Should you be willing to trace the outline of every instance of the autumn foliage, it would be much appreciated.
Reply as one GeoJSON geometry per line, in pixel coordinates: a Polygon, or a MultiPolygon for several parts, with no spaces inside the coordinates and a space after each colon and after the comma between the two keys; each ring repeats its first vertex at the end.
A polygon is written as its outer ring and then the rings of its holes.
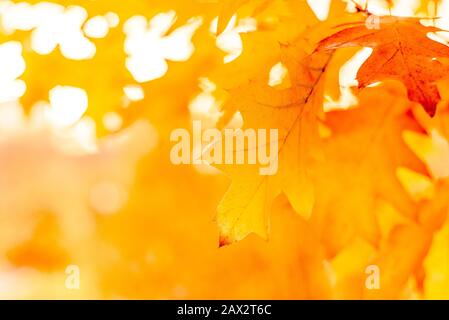
{"type": "MultiPolygon", "coordinates": [[[[177,299],[449,299],[449,78],[449,1],[237,0],[209,1],[163,0],[92,1],[88,0],[0,1],[0,298],[177,299]],[[171,134],[176,129],[192,130],[192,121],[201,121],[203,128],[277,129],[277,173],[263,176],[255,164],[174,164],[170,156],[173,145],[171,134]],[[67,288],[67,266],[78,267],[81,277],[79,288],[67,288]],[[378,271],[379,285],[370,286],[370,270],[378,271]]],[[[250,149],[237,150],[248,157],[250,149]]],[[[194,156],[205,150],[191,150],[194,156]]]]}

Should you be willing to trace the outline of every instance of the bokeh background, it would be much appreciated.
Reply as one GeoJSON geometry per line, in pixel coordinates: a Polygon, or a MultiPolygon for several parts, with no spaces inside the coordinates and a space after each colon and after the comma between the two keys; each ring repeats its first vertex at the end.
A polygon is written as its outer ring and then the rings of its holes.
{"type": "MultiPolygon", "coordinates": [[[[373,249],[361,242],[355,242],[339,256],[328,256],[305,221],[294,213],[283,196],[276,200],[271,221],[271,234],[268,242],[253,235],[236,244],[219,248],[217,227],[214,220],[217,205],[229,185],[229,178],[208,165],[176,166],[170,162],[170,132],[177,128],[190,128],[192,120],[199,119],[212,128],[223,116],[220,107],[226,98],[226,84],[258,72],[271,51],[270,47],[242,60],[245,47],[245,35],[263,30],[278,34],[278,39],[291,39],[309,21],[325,23],[331,13],[354,11],[351,1],[243,1],[224,32],[217,36],[217,19],[227,2],[212,0],[82,0],[26,1],[0,0],[0,299],[52,299],[223,299],[358,298],[362,289],[350,285],[366,275],[362,272],[352,273],[356,259],[370,254],[373,249]],[[65,286],[68,265],[77,265],[80,271],[80,288],[72,291],[65,286]]],[[[448,288],[448,227],[442,231],[438,254],[429,258],[433,263],[426,292],[414,278],[406,281],[388,298],[440,298],[448,295],[441,288],[448,288]]],[[[449,1],[369,1],[372,13],[449,17],[449,1]]],[[[353,86],[356,69],[369,51],[351,51],[352,60],[334,72],[342,87],[330,89],[326,104],[328,109],[344,108],[357,103],[348,87],[353,86]]],[[[269,80],[275,85],[284,72],[283,67],[274,63],[269,80]]]]}

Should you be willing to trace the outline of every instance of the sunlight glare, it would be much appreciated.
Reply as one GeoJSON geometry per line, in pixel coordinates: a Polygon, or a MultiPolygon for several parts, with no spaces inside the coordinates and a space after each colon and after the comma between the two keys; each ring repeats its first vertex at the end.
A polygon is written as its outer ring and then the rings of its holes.
{"type": "Polygon", "coordinates": [[[273,66],[270,71],[268,85],[272,87],[278,86],[282,84],[286,78],[288,74],[288,70],[287,69],[282,63],[283,62],[279,62],[273,66]]]}
{"type": "Polygon", "coordinates": [[[125,96],[131,101],[139,101],[144,99],[144,97],[145,97],[143,88],[139,85],[128,85],[123,88],[123,89],[125,96]]]}
{"type": "MultiPolygon", "coordinates": [[[[227,54],[224,58],[224,63],[229,63],[233,61],[239,57],[243,51],[243,45],[240,33],[252,32],[257,30],[257,21],[252,18],[246,18],[237,20],[236,14],[231,19],[227,27],[224,32],[219,35],[216,39],[216,44],[219,49],[227,53],[227,54]]],[[[210,28],[210,32],[214,35],[216,35],[217,31],[218,18],[215,18],[211,23],[210,28]]]]}
{"type": "Polygon", "coordinates": [[[202,18],[192,18],[184,25],[167,34],[176,20],[176,14],[173,10],[165,13],[160,13],[155,16],[149,21],[143,16],[134,16],[128,19],[123,28],[126,35],[125,46],[125,51],[128,56],[126,60],[126,66],[136,81],[140,83],[146,82],[160,78],[164,76],[168,70],[167,60],[172,61],[186,61],[191,57],[194,51],[194,47],[191,41],[194,33],[202,23],[202,18]]]}
{"type": "Polygon", "coordinates": [[[25,81],[16,79],[24,73],[26,66],[22,54],[22,45],[20,42],[10,41],[0,45],[0,102],[10,101],[18,99],[25,93],[26,89],[25,81]]]}
{"type": "Polygon", "coordinates": [[[80,88],[68,86],[57,86],[49,91],[49,99],[51,107],[51,112],[52,118],[55,124],[62,127],[70,126],[76,123],[86,111],[88,106],[88,99],[86,91],[80,88]]]}
{"type": "Polygon", "coordinates": [[[374,49],[370,48],[364,48],[359,51],[345,63],[343,65],[340,69],[339,74],[339,82],[341,95],[338,101],[334,101],[327,96],[324,105],[325,112],[336,109],[344,109],[348,108],[357,104],[358,100],[351,91],[351,87],[355,87],[358,86],[358,81],[356,80],[358,71],[363,64],[369,57],[374,49]]]}
{"type": "Polygon", "coordinates": [[[62,54],[69,59],[78,60],[91,59],[95,54],[96,50],[95,46],[89,39],[85,37],[81,28],[84,22],[87,18],[87,12],[83,7],[74,5],[67,7],[58,4],[47,2],[40,2],[33,5],[26,3],[13,3],[8,1],[7,4],[1,7],[0,16],[0,23],[2,28],[8,33],[12,33],[17,30],[32,31],[31,36],[31,46],[34,51],[43,55],[50,54],[59,45],[62,54]]]}
{"type": "Polygon", "coordinates": [[[195,97],[189,104],[189,109],[193,120],[202,120],[204,128],[209,128],[214,127],[217,123],[222,114],[220,110],[221,103],[217,101],[213,93],[216,89],[216,85],[207,78],[199,78],[199,87],[201,88],[202,92],[195,97]]]}
{"type": "Polygon", "coordinates": [[[307,0],[307,2],[310,7],[316,16],[320,21],[324,21],[328,18],[331,2],[331,0],[307,0]]]}
{"type": "Polygon", "coordinates": [[[103,124],[106,129],[111,132],[114,132],[119,130],[122,126],[123,121],[121,117],[118,113],[114,112],[107,112],[103,117],[103,124]]]}
{"type": "Polygon", "coordinates": [[[96,16],[91,18],[84,24],[84,25],[83,29],[86,35],[90,37],[91,38],[102,38],[106,37],[109,31],[109,23],[106,17],[100,16],[96,16]]]}

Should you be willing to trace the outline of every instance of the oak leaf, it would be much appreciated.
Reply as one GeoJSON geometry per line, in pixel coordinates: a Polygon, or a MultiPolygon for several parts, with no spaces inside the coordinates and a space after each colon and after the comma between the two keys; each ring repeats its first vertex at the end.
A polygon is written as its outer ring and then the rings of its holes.
{"type": "Polygon", "coordinates": [[[387,79],[394,79],[402,81],[407,88],[409,99],[420,103],[431,117],[435,114],[437,105],[441,98],[437,87],[436,82],[447,75],[449,71],[449,67],[441,63],[436,58],[449,57],[449,47],[428,38],[428,33],[442,31],[436,27],[422,25],[417,18],[407,18],[391,16],[384,16],[380,17],[371,15],[365,24],[348,28],[338,32],[322,40],[317,47],[317,51],[349,47],[370,47],[374,49],[372,54],[359,70],[357,76],[359,88],[363,88],[373,83],[387,79]]]}
{"type": "Polygon", "coordinates": [[[292,86],[284,90],[268,86],[268,75],[253,79],[231,91],[230,99],[224,108],[228,110],[240,110],[244,120],[244,128],[271,128],[278,129],[278,158],[279,168],[277,174],[272,176],[259,175],[258,166],[251,165],[231,166],[222,166],[221,169],[229,174],[233,180],[231,186],[219,205],[217,219],[220,230],[220,245],[225,245],[242,239],[252,232],[266,238],[268,233],[267,217],[273,200],[282,191],[286,194],[294,210],[306,218],[311,214],[314,198],[314,190],[308,167],[319,158],[318,117],[321,113],[323,90],[323,75],[332,55],[327,52],[319,52],[309,55],[303,50],[304,44],[296,43],[282,46],[281,58],[288,70],[292,86]]]}
{"type": "Polygon", "coordinates": [[[416,204],[402,186],[397,175],[397,170],[402,167],[424,174],[426,170],[424,166],[403,141],[402,135],[404,131],[421,132],[421,128],[416,123],[410,114],[410,103],[401,97],[399,88],[391,82],[386,86],[366,89],[360,96],[359,107],[348,110],[340,110],[327,113],[325,125],[331,131],[330,136],[323,141],[323,146],[325,161],[316,172],[316,201],[311,220],[321,241],[327,248],[329,256],[333,256],[357,237],[365,240],[375,246],[379,244],[380,234],[375,209],[378,200],[382,199],[392,205],[405,217],[412,219],[416,218],[416,204]]]}

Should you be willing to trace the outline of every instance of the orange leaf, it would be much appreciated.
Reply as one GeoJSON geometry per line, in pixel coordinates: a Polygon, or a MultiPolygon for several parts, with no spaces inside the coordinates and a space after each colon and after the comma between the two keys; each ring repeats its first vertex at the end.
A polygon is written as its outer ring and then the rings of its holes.
{"type": "Polygon", "coordinates": [[[432,116],[436,113],[436,107],[441,98],[435,82],[448,74],[449,68],[434,58],[449,57],[449,47],[429,39],[426,35],[431,32],[442,31],[437,27],[426,27],[420,24],[418,19],[389,16],[382,17],[370,16],[367,21],[372,21],[371,27],[367,24],[345,29],[321,41],[317,50],[325,50],[358,46],[370,47],[374,49],[373,53],[360,69],[357,76],[359,87],[363,88],[373,83],[386,79],[396,79],[402,81],[407,88],[409,100],[420,102],[428,114],[432,116]]]}

